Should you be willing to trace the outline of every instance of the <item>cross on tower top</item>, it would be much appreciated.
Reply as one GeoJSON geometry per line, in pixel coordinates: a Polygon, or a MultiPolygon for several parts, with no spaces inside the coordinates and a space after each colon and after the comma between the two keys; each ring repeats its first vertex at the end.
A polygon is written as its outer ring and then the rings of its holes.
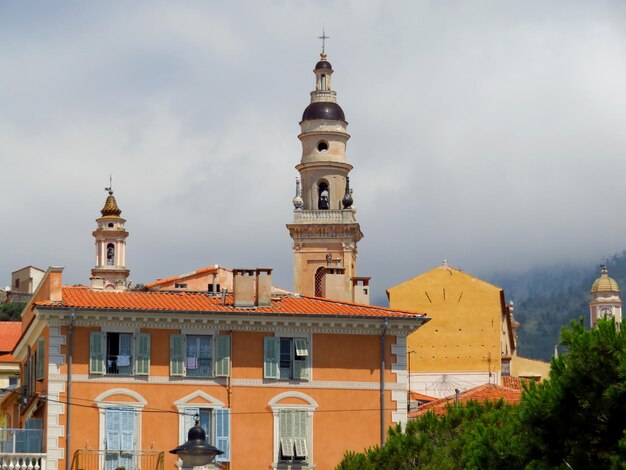
{"type": "Polygon", "coordinates": [[[106,191],[111,195],[113,194],[112,187],[112,176],[110,173],[110,182],[109,187],[106,187],[105,190],[106,191]]]}
{"type": "Polygon", "coordinates": [[[317,38],[322,40],[322,53],[325,53],[325,43],[326,39],[329,39],[330,37],[325,35],[325,31],[323,27],[323,32],[322,36],[321,36],[317,38]]]}

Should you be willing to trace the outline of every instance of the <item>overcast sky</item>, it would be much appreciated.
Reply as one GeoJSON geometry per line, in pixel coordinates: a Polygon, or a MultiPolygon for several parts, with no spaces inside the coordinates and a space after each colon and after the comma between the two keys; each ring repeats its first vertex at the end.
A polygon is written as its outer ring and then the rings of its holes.
{"type": "Polygon", "coordinates": [[[334,69],[333,84],[349,124],[348,160],[354,165],[351,181],[364,239],[359,244],[358,275],[373,275],[374,298],[381,298],[385,289],[440,264],[443,259],[477,276],[563,262],[597,264],[602,257],[626,249],[626,1],[420,1],[392,2],[356,0],[350,1],[0,2],[0,217],[0,285],[9,284],[10,272],[25,265],[65,265],[64,282],[86,284],[96,257],[92,229],[106,198],[109,172],[128,232],[127,261],[133,282],[145,282],[215,264],[233,267],[274,266],[275,285],[292,288],[292,243],[285,225],[292,220],[294,181],[301,153],[298,123],[315,83],[312,70],[319,56],[322,26],[330,37],[326,50],[334,69]]]}

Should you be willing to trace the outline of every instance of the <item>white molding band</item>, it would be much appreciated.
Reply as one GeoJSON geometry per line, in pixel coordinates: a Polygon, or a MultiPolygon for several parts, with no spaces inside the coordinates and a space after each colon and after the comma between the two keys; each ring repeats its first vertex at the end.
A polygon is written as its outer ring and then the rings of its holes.
{"type": "Polygon", "coordinates": [[[61,402],[61,394],[66,392],[67,374],[60,374],[60,366],[65,363],[65,356],[60,354],[60,346],[66,344],[66,336],[61,334],[61,330],[59,326],[51,326],[49,329],[49,335],[47,359],[48,369],[47,405],[46,450],[47,448],[46,459],[46,470],[59,470],[59,460],[65,459],[65,448],[61,446],[59,440],[65,437],[65,423],[61,421],[61,416],[65,416],[66,410],[66,405],[61,402]]]}
{"type": "MultiPolygon", "coordinates": [[[[339,389],[362,390],[381,390],[379,381],[366,382],[346,381],[303,381],[272,379],[240,379],[234,378],[230,380],[231,386],[246,387],[277,388],[306,389],[339,389]]],[[[73,383],[104,383],[119,384],[123,383],[162,384],[178,384],[204,386],[226,386],[228,378],[200,379],[196,380],[182,377],[158,376],[121,376],[115,375],[105,376],[82,374],[72,374],[73,383]]],[[[399,390],[406,391],[406,384],[392,383],[387,382],[384,390],[399,390]]],[[[56,375],[50,378],[59,380],[56,375]]]]}

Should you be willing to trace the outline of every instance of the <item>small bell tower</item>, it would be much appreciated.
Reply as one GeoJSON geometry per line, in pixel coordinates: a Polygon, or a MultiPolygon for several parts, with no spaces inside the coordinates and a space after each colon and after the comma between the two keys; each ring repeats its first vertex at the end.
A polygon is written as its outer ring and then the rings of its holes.
{"type": "Polygon", "coordinates": [[[590,311],[590,323],[592,328],[596,326],[598,318],[614,318],[616,323],[621,323],[622,317],[622,302],[620,298],[620,288],[616,281],[608,275],[608,270],[606,266],[602,264],[601,269],[601,276],[594,281],[591,290],[591,299],[589,303],[590,311]]]}
{"type": "MultiPolygon", "coordinates": [[[[363,235],[357,222],[349,176],[352,166],[346,159],[346,148],[349,137],[344,112],[337,102],[336,93],[331,87],[332,67],[325,52],[324,43],[320,58],[315,67],[315,88],[310,94],[310,103],[305,109],[300,123],[301,131],[299,137],[302,147],[301,161],[296,167],[300,177],[296,181],[296,194],[293,200],[294,210],[293,223],[287,225],[293,242],[294,264],[294,291],[299,294],[352,301],[356,300],[354,295],[356,272],[357,244],[363,235]]],[[[367,287],[358,287],[368,295],[367,287]]],[[[359,301],[369,300],[369,294],[365,300],[361,295],[359,301]]],[[[329,37],[324,35],[320,38],[324,41],[329,37]]]]}
{"type": "Polygon", "coordinates": [[[112,290],[126,290],[129,271],[126,267],[125,262],[126,240],[128,233],[124,227],[126,220],[120,217],[121,211],[118,206],[110,185],[106,190],[108,194],[105,204],[101,211],[101,217],[96,220],[98,228],[91,234],[95,237],[96,253],[96,265],[91,271],[91,283],[93,289],[112,290]]]}

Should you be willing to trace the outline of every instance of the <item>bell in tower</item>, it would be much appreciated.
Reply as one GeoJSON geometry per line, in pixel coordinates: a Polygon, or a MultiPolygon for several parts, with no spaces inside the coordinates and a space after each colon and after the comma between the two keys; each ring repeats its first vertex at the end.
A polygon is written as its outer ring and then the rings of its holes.
{"type": "MultiPolygon", "coordinates": [[[[293,223],[286,225],[293,240],[294,266],[294,292],[304,295],[331,298],[338,300],[354,301],[357,288],[361,295],[356,296],[357,301],[369,304],[368,286],[356,286],[355,279],[359,282],[366,278],[356,278],[357,243],[363,236],[357,221],[348,176],[353,167],[346,159],[346,146],[350,137],[347,131],[347,123],[343,110],[337,102],[336,93],[331,87],[333,70],[324,49],[315,67],[315,88],[310,94],[310,103],[305,109],[300,123],[302,152],[300,163],[295,167],[301,177],[297,183],[293,223]]],[[[328,39],[324,34],[321,39],[328,39]]]]}

